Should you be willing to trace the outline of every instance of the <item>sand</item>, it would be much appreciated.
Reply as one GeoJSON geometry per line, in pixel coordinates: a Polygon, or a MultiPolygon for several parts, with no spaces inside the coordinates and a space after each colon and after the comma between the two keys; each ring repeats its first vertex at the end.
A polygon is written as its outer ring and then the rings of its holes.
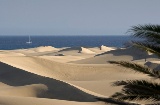
{"type": "Polygon", "coordinates": [[[100,97],[106,98],[118,91],[120,91],[122,87],[111,87],[112,82],[119,80],[134,79],[149,79],[149,77],[140,73],[136,73],[130,70],[126,70],[126,68],[121,67],[117,65],[113,65],[108,63],[109,60],[122,60],[131,61],[153,67],[158,67],[153,64],[151,65],[147,64],[144,59],[147,58],[147,62],[158,62],[158,58],[154,55],[151,55],[141,50],[134,48],[128,48],[122,49],[107,47],[103,45],[99,47],[81,47],[55,48],[51,46],[43,46],[35,48],[26,49],[8,50],[1,50],[0,53],[0,104],[5,105],[68,105],[105,105],[105,102],[100,102],[95,98],[100,97]]]}

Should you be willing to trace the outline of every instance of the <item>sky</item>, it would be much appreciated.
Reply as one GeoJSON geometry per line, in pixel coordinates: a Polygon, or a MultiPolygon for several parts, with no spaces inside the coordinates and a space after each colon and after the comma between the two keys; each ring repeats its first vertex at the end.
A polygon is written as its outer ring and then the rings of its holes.
{"type": "Polygon", "coordinates": [[[142,24],[160,24],[160,0],[0,0],[0,35],[125,35],[128,29],[135,25],[142,24]]]}

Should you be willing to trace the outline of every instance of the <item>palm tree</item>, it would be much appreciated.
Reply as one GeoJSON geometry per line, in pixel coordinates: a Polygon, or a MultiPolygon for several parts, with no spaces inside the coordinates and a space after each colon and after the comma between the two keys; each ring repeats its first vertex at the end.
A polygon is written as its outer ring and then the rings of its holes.
{"type": "MultiPolygon", "coordinates": [[[[121,92],[118,92],[112,95],[111,98],[124,101],[126,100],[130,101],[139,100],[147,100],[149,99],[155,101],[159,101],[160,99],[160,81],[159,83],[155,81],[139,80],[126,80],[122,81],[117,81],[113,83],[113,86],[123,86],[121,92]]],[[[148,51],[157,55],[160,57],[160,25],[155,25],[149,24],[147,25],[142,25],[134,26],[127,32],[131,33],[132,36],[144,39],[143,41],[133,41],[133,46],[135,46],[144,50],[148,51]]],[[[113,64],[117,64],[124,67],[129,68],[137,72],[139,72],[147,75],[154,78],[155,79],[160,79],[160,71],[149,68],[135,63],[123,61],[109,61],[109,63],[113,64]]]]}
{"type": "Polygon", "coordinates": [[[149,51],[158,55],[159,57],[160,55],[160,25],[154,25],[148,24],[150,25],[142,25],[134,26],[130,29],[128,30],[129,34],[130,32],[132,36],[137,37],[145,39],[144,40],[139,42],[133,42],[134,45],[147,51],[149,51]]]}

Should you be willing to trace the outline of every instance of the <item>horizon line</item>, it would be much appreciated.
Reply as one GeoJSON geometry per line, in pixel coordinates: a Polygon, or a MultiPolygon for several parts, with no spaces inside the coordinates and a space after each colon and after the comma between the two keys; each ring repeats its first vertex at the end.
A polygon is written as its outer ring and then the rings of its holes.
{"type": "Polygon", "coordinates": [[[114,34],[108,35],[100,35],[102,34],[98,35],[91,35],[93,34],[87,35],[50,35],[44,34],[42,35],[30,34],[16,35],[12,35],[6,34],[8,35],[0,35],[1,36],[26,36],[30,35],[35,36],[130,36],[125,34],[115,35],[114,34]]]}

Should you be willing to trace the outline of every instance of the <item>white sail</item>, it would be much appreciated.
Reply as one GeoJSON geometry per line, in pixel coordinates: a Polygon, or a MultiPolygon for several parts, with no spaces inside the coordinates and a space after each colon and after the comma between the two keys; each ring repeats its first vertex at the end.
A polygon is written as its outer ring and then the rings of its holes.
{"type": "Polygon", "coordinates": [[[31,40],[31,39],[29,34],[29,41],[25,43],[30,44],[32,43],[31,40]]]}

